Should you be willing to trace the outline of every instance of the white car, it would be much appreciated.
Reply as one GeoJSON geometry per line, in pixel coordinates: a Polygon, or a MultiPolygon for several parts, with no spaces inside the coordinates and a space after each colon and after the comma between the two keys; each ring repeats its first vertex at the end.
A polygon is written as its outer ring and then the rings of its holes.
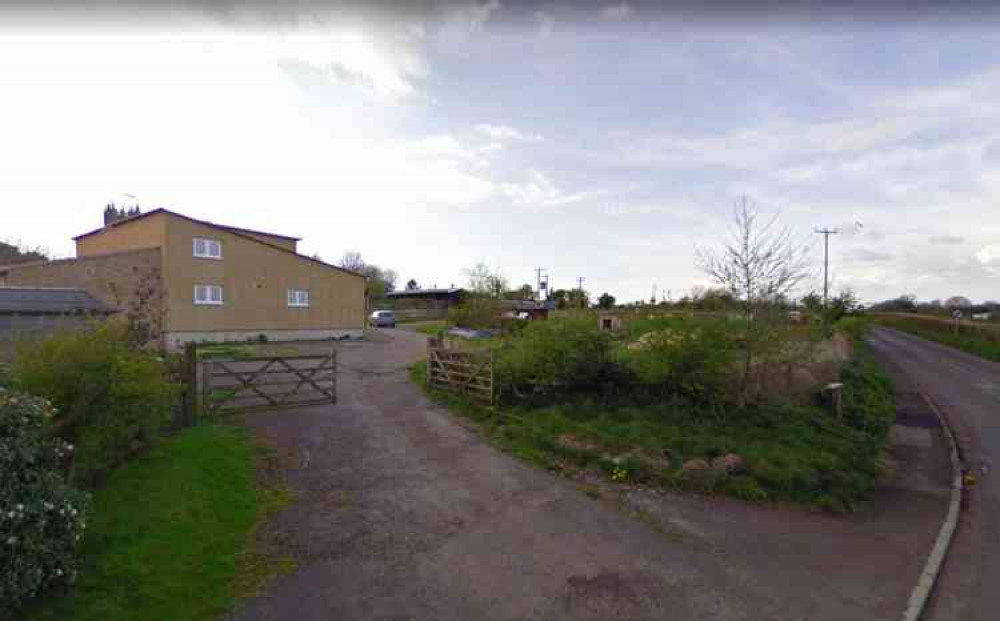
{"type": "Polygon", "coordinates": [[[369,325],[373,327],[385,327],[394,328],[396,325],[396,319],[393,311],[387,310],[379,310],[372,312],[369,318],[369,325]]]}

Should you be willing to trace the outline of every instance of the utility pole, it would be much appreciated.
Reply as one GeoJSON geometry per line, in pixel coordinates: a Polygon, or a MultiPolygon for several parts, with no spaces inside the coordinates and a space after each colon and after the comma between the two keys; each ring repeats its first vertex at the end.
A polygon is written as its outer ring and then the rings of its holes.
{"type": "Polygon", "coordinates": [[[580,302],[580,307],[582,308],[584,307],[584,303],[583,290],[582,286],[585,279],[584,277],[577,277],[580,302]]]}
{"type": "Polygon", "coordinates": [[[824,285],[823,306],[826,311],[828,304],[829,282],[828,277],[829,255],[829,236],[831,235],[838,234],[839,230],[835,228],[816,228],[815,233],[824,235],[824,285]]]}
{"type": "Polygon", "coordinates": [[[536,276],[536,288],[537,296],[540,301],[541,298],[541,276],[545,269],[546,268],[535,268],[536,276]]]}

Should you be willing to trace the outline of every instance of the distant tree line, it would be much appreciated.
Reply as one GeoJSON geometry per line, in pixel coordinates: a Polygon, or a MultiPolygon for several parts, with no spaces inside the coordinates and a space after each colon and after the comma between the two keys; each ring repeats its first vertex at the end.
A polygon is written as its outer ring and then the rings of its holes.
{"type": "Polygon", "coordinates": [[[949,315],[955,310],[960,310],[964,313],[974,313],[1000,312],[1000,301],[986,301],[979,303],[975,303],[963,296],[954,296],[945,300],[937,299],[926,301],[919,301],[915,295],[905,294],[873,304],[868,309],[877,312],[906,312],[945,316],[949,315]]]}
{"type": "MultiPolygon", "coordinates": [[[[360,252],[351,250],[344,253],[339,262],[339,266],[344,269],[361,274],[367,279],[369,296],[374,301],[379,301],[384,299],[387,293],[394,291],[398,280],[398,275],[394,270],[382,268],[375,264],[366,262],[360,252]]],[[[415,286],[415,281],[411,281],[415,286]]]]}
{"type": "Polygon", "coordinates": [[[50,254],[45,248],[27,246],[19,242],[8,242],[0,241],[0,265],[8,265],[41,261],[46,261],[50,259],[50,254]]]}

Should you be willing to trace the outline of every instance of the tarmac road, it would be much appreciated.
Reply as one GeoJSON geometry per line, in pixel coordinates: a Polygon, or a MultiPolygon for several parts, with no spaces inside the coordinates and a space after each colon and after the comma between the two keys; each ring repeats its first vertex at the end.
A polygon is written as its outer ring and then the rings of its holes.
{"type": "Polygon", "coordinates": [[[957,534],[923,619],[934,621],[991,621],[1000,618],[1000,478],[991,470],[1000,451],[1000,365],[963,352],[890,329],[878,328],[872,334],[871,343],[880,356],[906,374],[938,407],[947,417],[958,439],[964,469],[976,477],[976,483],[966,488],[965,503],[957,534]]]}

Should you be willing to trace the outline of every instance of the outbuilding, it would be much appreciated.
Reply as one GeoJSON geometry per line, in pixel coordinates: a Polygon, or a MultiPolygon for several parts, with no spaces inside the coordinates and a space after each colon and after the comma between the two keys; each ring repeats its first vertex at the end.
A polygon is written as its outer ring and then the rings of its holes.
{"type": "Polygon", "coordinates": [[[101,318],[114,313],[114,309],[96,299],[82,289],[33,287],[0,287],[0,354],[8,353],[17,339],[48,333],[56,330],[80,326],[90,319],[101,318]]]}

